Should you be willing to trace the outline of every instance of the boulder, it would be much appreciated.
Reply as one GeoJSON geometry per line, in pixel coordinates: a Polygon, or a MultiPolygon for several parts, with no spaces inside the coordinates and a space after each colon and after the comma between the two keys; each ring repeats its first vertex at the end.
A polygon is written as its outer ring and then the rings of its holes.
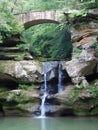
{"type": "Polygon", "coordinates": [[[70,60],[72,61],[65,62],[64,66],[63,64],[63,70],[64,68],[67,72],[69,76],[70,78],[71,76],[72,81],[76,84],[82,83],[80,82],[84,79],[83,77],[96,73],[97,73],[96,64],[97,66],[97,60],[94,55],[95,55],[95,53],[94,49],[89,46],[91,45],[86,44],[84,46],[83,44],[83,49],[81,53],[79,54],[77,58],[70,60]]]}
{"type": "Polygon", "coordinates": [[[47,113],[54,115],[55,116],[75,115],[80,116],[94,115],[98,115],[98,104],[97,100],[98,94],[98,89],[96,85],[96,92],[91,92],[92,90],[93,89],[89,86],[88,90],[87,88],[82,88],[84,89],[77,88],[72,85],[68,85],[70,86],[67,86],[63,92],[56,94],[52,95],[47,99],[49,103],[50,102],[53,106],[53,109],[50,109],[52,110],[47,113]]]}
{"type": "Polygon", "coordinates": [[[42,65],[37,61],[33,61],[29,60],[28,62],[28,60],[18,61],[10,61],[8,60],[4,61],[2,60],[0,64],[0,80],[6,81],[10,80],[11,82],[11,80],[16,82],[18,83],[22,83],[37,82],[41,82],[42,80],[42,76],[41,78],[42,72],[42,65]]]}
{"type": "Polygon", "coordinates": [[[93,8],[95,9],[90,9],[87,11],[88,15],[94,16],[98,16],[98,8],[93,8]]]}
{"type": "Polygon", "coordinates": [[[15,115],[18,116],[32,116],[32,114],[34,114],[39,105],[39,101],[40,101],[38,92],[37,91],[33,91],[17,90],[11,90],[13,91],[9,91],[0,93],[0,103],[2,108],[3,114],[3,115],[8,116],[8,115],[10,116],[14,115],[15,117],[15,115]]]}
{"type": "Polygon", "coordinates": [[[86,76],[93,73],[94,71],[94,69],[96,65],[96,60],[94,60],[94,59],[90,61],[86,61],[81,59],[80,61],[77,59],[76,59],[66,62],[65,66],[65,70],[66,69],[68,73],[71,78],[82,76],[86,76]]]}

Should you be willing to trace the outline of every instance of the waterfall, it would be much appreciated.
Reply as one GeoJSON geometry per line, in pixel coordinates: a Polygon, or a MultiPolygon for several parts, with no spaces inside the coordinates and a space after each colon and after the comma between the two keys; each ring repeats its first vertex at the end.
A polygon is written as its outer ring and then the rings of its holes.
{"type": "Polygon", "coordinates": [[[47,113],[51,112],[52,109],[53,111],[53,107],[48,101],[46,102],[47,95],[48,96],[51,94],[55,94],[55,93],[63,91],[62,78],[62,74],[63,76],[62,71],[62,61],[58,62],[59,61],[54,61],[52,62],[44,62],[42,63],[43,69],[43,84],[41,88],[41,96],[42,94],[41,98],[40,113],[41,111],[40,117],[42,118],[46,116],[47,114],[47,113]],[[54,82],[52,80],[55,78],[57,80],[53,80],[55,81],[55,87],[54,84],[54,82]],[[52,82],[50,83],[49,81],[52,81],[52,82]],[[53,83],[53,84],[50,84],[52,83],[53,83]]]}
{"type": "Polygon", "coordinates": [[[44,81],[44,92],[42,98],[41,96],[41,101],[42,99],[40,110],[41,108],[41,117],[45,117],[45,110],[46,112],[45,107],[45,102],[47,94],[47,81],[46,77],[47,79],[47,74],[45,70],[46,69],[44,64],[43,62],[43,67],[44,81]]]}
{"type": "Polygon", "coordinates": [[[59,62],[58,71],[58,93],[63,91],[62,78],[62,62],[59,62]]]}

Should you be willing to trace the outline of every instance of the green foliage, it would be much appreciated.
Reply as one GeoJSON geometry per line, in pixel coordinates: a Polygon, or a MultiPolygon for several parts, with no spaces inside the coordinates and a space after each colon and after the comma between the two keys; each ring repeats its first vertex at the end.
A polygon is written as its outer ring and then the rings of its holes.
{"type": "Polygon", "coordinates": [[[64,1],[66,0],[60,0],[62,1],[56,0],[27,0],[29,1],[25,0],[20,0],[22,1],[17,0],[17,4],[18,6],[14,8],[14,13],[24,12],[28,12],[28,11],[32,10],[36,11],[34,10],[47,10],[56,9],[65,8],[67,2],[64,1]]]}
{"type": "Polygon", "coordinates": [[[58,27],[55,31],[56,32],[53,40],[50,41],[52,46],[50,52],[52,59],[59,59],[59,60],[67,58],[71,58],[72,49],[71,36],[70,32],[69,31],[67,26],[66,25],[62,25],[58,27]]]}
{"type": "Polygon", "coordinates": [[[98,6],[98,0],[83,0],[83,2],[81,2],[81,8],[90,9],[97,8],[98,6]]]}
{"type": "Polygon", "coordinates": [[[44,25],[38,25],[29,29],[24,32],[23,33],[24,40],[28,42],[29,44],[30,42],[30,50],[32,55],[36,57],[50,58],[54,60],[57,59],[57,60],[62,59],[69,57],[70,57],[70,56],[72,49],[71,38],[70,34],[68,30],[68,27],[65,25],[59,25],[59,26],[52,24],[46,24],[44,25]]]}
{"type": "Polygon", "coordinates": [[[80,8],[84,9],[85,7],[85,9],[89,8],[93,8],[98,6],[98,1],[96,0],[65,0],[67,1],[63,0],[27,0],[29,1],[25,0],[17,0],[16,4],[17,2],[16,6],[14,5],[11,6],[14,7],[14,13],[27,12],[32,10],[36,11],[34,10],[49,10],[54,9],[59,10],[57,9],[65,10],[66,8],[69,9],[67,8],[82,9],[80,8]]]}
{"type": "Polygon", "coordinates": [[[82,83],[79,85],[81,90],[82,88],[83,90],[84,86],[83,83],[82,83]]]}
{"type": "Polygon", "coordinates": [[[17,57],[13,60],[19,61],[23,60],[26,54],[26,52],[21,52],[23,53],[17,53],[17,57]]]}
{"type": "Polygon", "coordinates": [[[23,43],[19,44],[18,43],[17,47],[25,52],[26,49],[28,49],[30,48],[27,48],[27,44],[21,44],[23,43]]]}
{"type": "Polygon", "coordinates": [[[98,42],[94,43],[95,50],[98,54],[98,43],[96,43],[98,42]]]}
{"type": "Polygon", "coordinates": [[[72,59],[78,58],[80,54],[82,51],[82,49],[78,47],[74,47],[73,50],[72,55],[72,59]]]}
{"type": "Polygon", "coordinates": [[[12,37],[11,36],[21,32],[23,30],[23,26],[19,23],[15,16],[12,14],[10,10],[12,6],[12,0],[4,0],[6,1],[1,0],[0,7],[0,41],[1,43],[3,39],[8,37],[12,37]]]}
{"type": "Polygon", "coordinates": [[[0,85],[0,93],[3,92],[7,91],[8,89],[4,87],[1,87],[0,85]]]}
{"type": "Polygon", "coordinates": [[[13,11],[13,13],[18,13],[27,12],[32,10],[36,11],[34,10],[47,10],[56,9],[56,10],[60,9],[65,10],[65,8],[69,8],[80,9],[82,7],[83,9],[98,7],[98,0],[65,0],[67,1],[63,0],[27,0],[29,1],[25,0],[1,0],[0,2],[2,5],[1,7],[0,5],[0,9],[3,10],[7,11],[8,10],[13,11]]]}
{"type": "Polygon", "coordinates": [[[34,90],[34,85],[32,84],[33,85],[23,84],[19,84],[18,89],[26,90],[30,91],[34,90]]]}
{"type": "Polygon", "coordinates": [[[28,90],[28,88],[29,86],[25,84],[19,84],[18,88],[20,88],[18,89],[28,90]]]}
{"type": "Polygon", "coordinates": [[[80,89],[76,88],[70,93],[70,95],[69,99],[70,97],[70,103],[72,103],[76,101],[79,97],[80,91],[80,89]]]}
{"type": "Polygon", "coordinates": [[[13,35],[21,32],[23,28],[22,26],[18,21],[15,16],[14,16],[9,12],[4,14],[3,12],[1,15],[2,23],[1,24],[0,31],[5,31],[5,33],[9,33],[13,34],[13,35]]]}
{"type": "Polygon", "coordinates": [[[2,43],[2,36],[0,34],[0,43],[2,43]]]}
{"type": "Polygon", "coordinates": [[[22,39],[28,43],[30,43],[30,51],[32,55],[36,57],[36,56],[39,57],[50,57],[49,50],[51,46],[50,42],[49,44],[48,42],[52,39],[54,38],[54,31],[57,26],[58,25],[52,24],[45,24],[41,25],[33,26],[34,27],[27,29],[29,30],[24,31],[22,35],[23,37],[22,39]]]}
{"type": "Polygon", "coordinates": [[[98,86],[94,85],[96,84],[92,84],[89,86],[89,90],[88,90],[91,95],[91,96],[95,98],[96,97],[98,97],[98,86]]]}

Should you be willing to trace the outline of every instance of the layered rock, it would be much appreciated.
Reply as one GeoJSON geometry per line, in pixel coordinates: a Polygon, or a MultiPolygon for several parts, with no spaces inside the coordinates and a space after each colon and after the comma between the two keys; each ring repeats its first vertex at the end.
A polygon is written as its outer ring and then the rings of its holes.
{"type": "MultiPolygon", "coordinates": [[[[67,86],[63,92],[48,96],[47,99],[47,101],[53,105],[53,108],[48,111],[47,110],[47,114],[56,116],[73,115],[98,115],[98,102],[97,104],[98,93],[98,53],[95,49],[98,43],[98,25],[97,23],[93,21],[88,21],[90,22],[81,25],[80,23],[75,24],[72,30],[72,39],[73,47],[78,48],[78,47],[81,48],[81,53],[76,52],[78,53],[77,57],[73,58],[72,59],[71,61],[67,61],[63,63],[63,69],[67,71],[68,74],[72,81],[73,85],[67,86]],[[86,78],[91,76],[92,75],[96,80],[97,81],[93,81],[95,79],[91,79],[91,80],[89,83],[86,78]],[[93,82],[92,84],[91,82],[92,80],[93,82]],[[96,46],[95,45],[96,42],[96,46]]],[[[98,12],[94,11],[89,11],[87,16],[94,17],[98,16],[98,12]]]]}
{"type": "Polygon", "coordinates": [[[84,53],[83,51],[85,50],[83,50],[79,57],[75,59],[72,59],[72,60],[65,63],[63,67],[65,68],[68,73],[68,74],[71,78],[74,83],[77,84],[81,83],[83,79],[83,77],[85,77],[92,74],[97,73],[97,67],[96,69],[97,61],[94,55],[90,53],[92,52],[90,50],[89,53],[86,49],[84,53]]]}
{"type": "Polygon", "coordinates": [[[17,90],[11,90],[13,91],[9,91],[0,93],[0,104],[2,108],[2,110],[0,112],[3,113],[1,114],[6,116],[10,115],[11,117],[11,115],[18,116],[33,116],[35,112],[38,107],[40,99],[39,98],[39,93],[37,91],[33,91],[17,90]]]}
{"type": "Polygon", "coordinates": [[[22,83],[37,82],[41,82],[42,78],[41,76],[42,74],[42,67],[41,63],[40,63],[36,61],[29,61],[31,60],[27,61],[29,60],[25,61],[27,60],[19,61],[9,61],[5,60],[7,61],[0,61],[1,62],[0,67],[0,80],[6,81],[9,80],[14,81],[18,83],[22,83]]]}
{"type": "Polygon", "coordinates": [[[89,18],[93,20],[86,21],[85,22],[84,24],[80,24],[78,21],[77,24],[75,24],[72,30],[72,38],[73,48],[81,48],[81,53],[75,52],[77,53],[77,57],[73,58],[72,60],[65,63],[64,68],[65,69],[66,69],[69,75],[72,79],[73,83],[78,84],[82,82],[82,81],[84,82],[86,76],[91,75],[97,73],[98,73],[98,52],[94,50],[98,45],[97,46],[98,42],[98,28],[97,30],[98,24],[93,19],[93,16],[95,19],[98,14],[97,9],[93,9],[95,10],[89,10],[87,16],[89,18]]]}
{"type": "Polygon", "coordinates": [[[53,95],[52,95],[46,100],[50,100],[48,101],[53,105],[53,109],[50,110],[52,111],[48,111],[48,113],[53,115],[56,116],[73,115],[83,116],[92,115],[98,115],[98,104],[97,100],[98,96],[98,85],[95,86],[95,92],[93,92],[91,86],[88,87],[88,89],[84,88],[80,89],[81,88],[75,88],[74,86],[70,85],[71,86],[67,86],[63,92],[53,95]]]}

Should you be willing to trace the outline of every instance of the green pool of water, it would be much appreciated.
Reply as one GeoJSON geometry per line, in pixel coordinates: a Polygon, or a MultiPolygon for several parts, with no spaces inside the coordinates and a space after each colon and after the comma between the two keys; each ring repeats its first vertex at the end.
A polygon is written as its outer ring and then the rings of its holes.
{"type": "Polygon", "coordinates": [[[96,117],[74,117],[58,118],[40,118],[18,117],[4,117],[2,118],[1,116],[0,121],[0,130],[98,130],[98,118],[96,117]]]}

